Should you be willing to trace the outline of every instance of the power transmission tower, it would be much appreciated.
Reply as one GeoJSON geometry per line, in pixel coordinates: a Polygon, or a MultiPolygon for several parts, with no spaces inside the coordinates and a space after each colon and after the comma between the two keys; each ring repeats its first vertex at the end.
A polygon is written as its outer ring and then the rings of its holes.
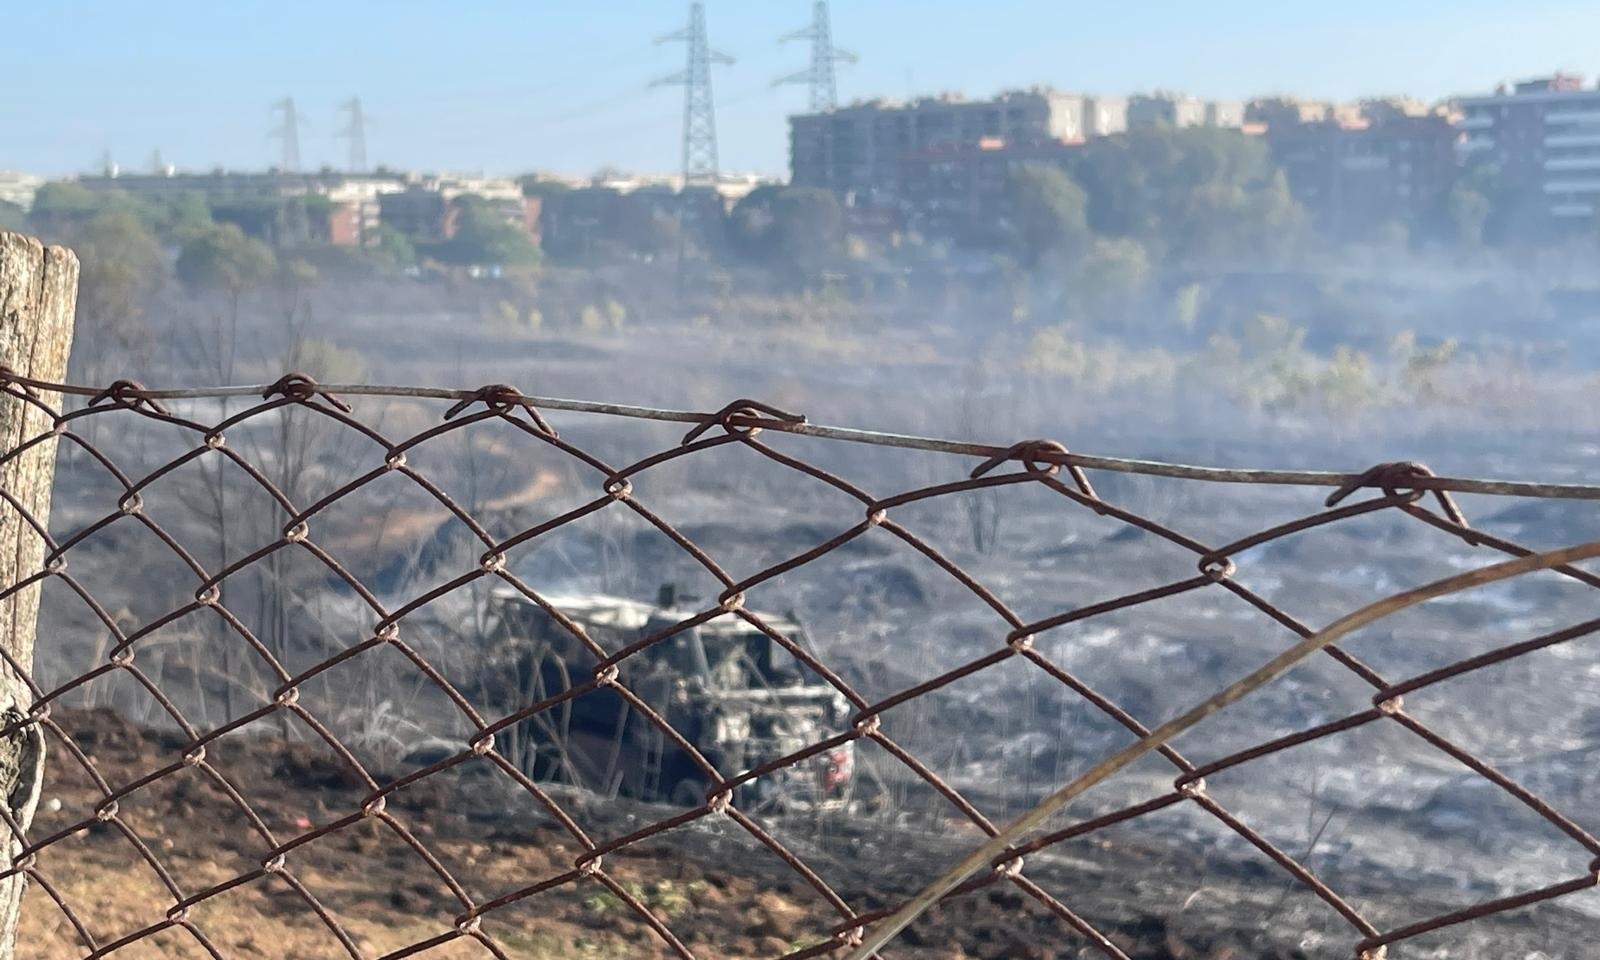
{"type": "Polygon", "coordinates": [[[708,43],[703,2],[690,3],[689,25],[684,29],[658,38],[657,43],[681,41],[687,43],[687,63],[684,71],[655,81],[651,86],[685,86],[685,98],[682,153],[682,170],[685,184],[715,184],[718,176],[718,157],[711,75],[712,64],[729,65],[735,61],[731,56],[712,49],[708,43]]]}
{"type": "Polygon", "coordinates": [[[273,104],[273,112],[282,114],[282,123],[269,133],[270,137],[282,139],[281,172],[286,173],[298,172],[300,166],[299,131],[301,121],[297,113],[294,100],[291,96],[273,104]]]}
{"type": "Polygon", "coordinates": [[[347,123],[335,136],[349,140],[349,150],[348,173],[364,173],[367,169],[366,140],[366,127],[367,121],[360,98],[353,98],[341,106],[341,112],[348,117],[347,123]]]}
{"type": "Polygon", "coordinates": [[[786,84],[808,84],[810,91],[810,112],[815,113],[833,112],[837,107],[837,91],[836,68],[839,63],[852,64],[858,62],[858,56],[848,51],[835,47],[832,40],[831,21],[828,1],[820,0],[814,4],[813,21],[810,27],[790,33],[780,38],[780,43],[795,40],[809,40],[811,44],[811,61],[809,69],[774,80],[774,86],[786,84]]]}

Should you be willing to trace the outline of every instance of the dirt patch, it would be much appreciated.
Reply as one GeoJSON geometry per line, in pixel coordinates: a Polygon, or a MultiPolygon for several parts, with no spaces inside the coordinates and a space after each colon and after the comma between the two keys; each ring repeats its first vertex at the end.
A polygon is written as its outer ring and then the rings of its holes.
{"type": "MultiPolygon", "coordinates": [[[[33,885],[23,907],[22,957],[67,960],[100,951],[121,960],[204,957],[336,958],[422,955],[447,960],[496,956],[456,928],[469,903],[510,901],[486,912],[480,924],[503,956],[536,960],[614,960],[678,956],[626,901],[633,898],[666,924],[696,958],[774,958],[822,942],[840,917],[803,879],[739,829],[715,817],[621,848],[603,861],[621,893],[589,877],[531,893],[529,887],[569,875],[583,848],[525,791],[487,769],[461,769],[425,778],[390,795],[384,820],[354,816],[368,788],[324,746],[263,736],[233,736],[209,746],[203,765],[184,765],[178,737],[132,725],[112,712],[56,710],[55,719],[83,752],[87,769],[53,736],[50,769],[32,839],[61,836],[39,852],[37,867],[49,888],[33,885]],[[340,828],[289,850],[281,874],[261,870],[273,845],[339,822],[340,828]],[[97,778],[119,793],[114,819],[96,819],[107,795],[97,778]],[[175,904],[207,893],[173,926],[175,904]],[[240,811],[232,788],[258,819],[240,811]]],[[[1330,923],[1318,904],[1285,904],[1282,878],[1258,863],[1185,862],[1167,847],[1090,838],[1091,858],[1030,857],[1028,880],[1062,899],[1136,960],[1293,960],[1348,956],[1353,937],[1330,923]]],[[[886,958],[945,960],[1058,960],[1099,955],[1038,898],[1002,881],[949,902],[909,929],[886,958]]],[[[892,905],[974,837],[901,834],[857,818],[813,825],[795,847],[858,912],[892,905]]],[[[1579,958],[1594,920],[1567,910],[1541,907],[1537,924],[1515,914],[1452,931],[1452,952],[1402,956],[1579,958]]],[[[598,842],[627,835],[679,811],[611,801],[571,791],[556,799],[598,842]]],[[[1411,893],[1395,906],[1411,917],[1444,912],[1431,898],[1411,893]]],[[[784,823],[766,826],[788,840],[784,823]]]]}

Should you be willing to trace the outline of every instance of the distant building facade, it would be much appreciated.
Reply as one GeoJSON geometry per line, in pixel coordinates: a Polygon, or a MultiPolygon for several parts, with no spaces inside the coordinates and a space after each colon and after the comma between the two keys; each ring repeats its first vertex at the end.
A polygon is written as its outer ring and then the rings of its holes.
{"type": "Polygon", "coordinates": [[[1600,88],[1586,88],[1581,77],[1567,73],[1500,87],[1494,94],[1460,99],[1461,158],[1464,164],[1488,163],[1497,168],[1501,187],[1514,195],[1534,198],[1538,210],[1555,225],[1592,226],[1600,207],[1600,88]]]}
{"type": "Polygon", "coordinates": [[[1108,97],[1035,89],[1009,92],[989,100],[969,100],[952,95],[905,101],[876,100],[853,104],[830,113],[799,115],[790,117],[791,175],[795,185],[822,187],[852,196],[857,205],[896,205],[927,194],[929,184],[940,176],[929,168],[970,162],[974,185],[982,179],[982,169],[999,162],[992,144],[1005,143],[1025,152],[1031,145],[1068,144],[1122,133],[1133,127],[1243,127],[1246,120],[1243,102],[1209,101],[1183,94],[1161,93],[1131,97],[1108,97]],[[919,178],[913,185],[902,181],[903,174],[919,178]]]}
{"type": "Polygon", "coordinates": [[[970,100],[947,96],[900,102],[879,100],[853,104],[830,113],[799,115],[790,118],[792,183],[853,194],[858,201],[869,205],[891,203],[900,198],[901,159],[935,150],[996,140],[1014,143],[1079,140],[1124,131],[1128,122],[1128,101],[1045,90],[1008,92],[990,100],[970,100]]]}
{"type": "Polygon", "coordinates": [[[1436,211],[1456,179],[1456,132],[1448,115],[1398,101],[1370,101],[1353,109],[1320,105],[1303,110],[1282,101],[1265,110],[1252,107],[1252,117],[1264,119],[1266,140],[1275,163],[1285,171],[1292,194],[1322,230],[1336,237],[1362,237],[1388,222],[1422,222],[1436,211]]]}
{"type": "Polygon", "coordinates": [[[663,251],[663,245],[676,248],[680,237],[707,248],[723,242],[723,219],[739,199],[772,182],[753,177],[724,177],[717,184],[683,186],[682,177],[640,177],[608,172],[597,176],[586,186],[548,194],[542,212],[542,228],[553,254],[583,259],[617,254],[652,255],[663,251]]]}
{"type": "Polygon", "coordinates": [[[539,200],[524,197],[519,182],[503,178],[385,173],[355,175],[329,171],[313,173],[240,172],[180,173],[171,170],[154,174],[127,174],[111,171],[99,176],[83,176],[75,182],[87,189],[170,199],[190,194],[205,198],[217,220],[236,223],[245,233],[276,243],[310,239],[338,245],[361,246],[375,242],[380,223],[420,240],[449,240],[455,232],[456,198],[466,195],[480,197],[537,244],[539,237],[539,200]]]}
{"type": "Polygon", "coordinates": [[[481,201],[503,221],[517,229],[537,246],[541,241],[541,198],[524,196],[521,185],[510,179],[443,176],[422,176],[410,179],[403,190],[385,193],[378,198],[380,223],[414,240],[426,243],[448,241],[456,236],[463,198],[471,197],[481,201]]]}
{"type": "Polygon", "coordinates": [[[142,174],[121,173],[109,167],[103,175],[78,177],[77,184],[94,192],[121,192],[136,196],[174,199],[188,194],[203,197],[219,220],[234,223],[247,233],[275,243],[293,239],[313,239],[340,245],[360,245],[371,241],[380,218],[379,197],[406,190],[406,178],[400,174],[349,175],[332,171],[297,174],[275,172],[235,172],[181,173],[169,168],[158,173],[142,174]],[[316,222],[284,224],[286,201],[316,197],[318,202],[303,204],[303,215],[316,218],[316,222]]]}
{"type": "Polygon", "coordinates": [[[1127,101],[1126,124],[1131,128],[1154,127],[1184,128],[1206,126],[1238,129],[1244,125],[1246,109],[1244,102],[1224,101],[1208,101],[1191,95],[1167,92],[1133,96],[1127,101]]]}
{"type": "Polygon", "coordinates": [[[907,225],[929,235],[949,236],[976,243],[995,240],[991,233],[1002,228],[1007,214],[1007,188],[1012,171],[1024,163],[1042,163],[1065,167],[1082,148],[1085,140],[1044,140],[1012,144],[994,137],[971,144],[945,144],[901,157],[899,178],[903,219],[907,225]]]}

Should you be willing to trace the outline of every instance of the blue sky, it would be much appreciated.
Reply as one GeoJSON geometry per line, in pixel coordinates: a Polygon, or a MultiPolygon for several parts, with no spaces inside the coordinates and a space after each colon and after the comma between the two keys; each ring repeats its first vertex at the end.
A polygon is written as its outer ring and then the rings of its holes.
{"type": "MultiPolygon", "coordinates": [[[[688,4],[674,0],[610,0],[604,3],[490,0],[322,0],[160,0],[140,3],[53,1],[6,5],[5,75],[11,89],[0,97],[0,166],[54,174],[90,169],[105,148],[126,168],[142,168],[155,148],[184,169],[261,167],[275,158],[277,145],[266,137],[271,101],[292,94],[306,119],[301,152],[307,166],[341,162],[336,105],[359,94],[373,119],[368,156],[395,166],[505,173],[539,168],[583,175],[605,165],[668,172],[677,164],[682,91],[646,85],[682,66],[682,45],[652,45],[652,37],[682,26],[688,4]]],[[[863,57],[840,76],[841,98],[955,90],[977,95],[1034,83],[1111,94],[1163,87],[1230,99],[1280,91],[1331,98],[1406,92],[1428,98],[1490,89],[1498,80],[1563,69],[1600,73],[1600,2],[1565,0],[1409,0],[1145,2],[1089,3],[1061,0],[834,0],[835,41],[863,57]]],[[[723,169],[780,173],[786,168],[785,114],[805,107],[804,87],[770,88],[770,79],[806,65],[804,43],[780,47],[774,38],[809,21],[808,0],[707,0],[712,44],[739,59],[715,74],[723,169]]]]}

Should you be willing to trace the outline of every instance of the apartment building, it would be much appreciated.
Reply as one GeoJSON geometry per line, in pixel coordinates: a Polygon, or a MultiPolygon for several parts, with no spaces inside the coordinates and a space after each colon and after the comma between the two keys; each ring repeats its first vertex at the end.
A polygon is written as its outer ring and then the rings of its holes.
{"type": "Polygon", "coordinates": [[[109,166],[103,175],[78,177],[76,184],[94,192],[120,192],[135,196],[170,199],[192,194],[204,198],[218,218],[236,223],[248,233],[270,240],[281,240],[278,224],[267,225],[278,217],[279,208],[289,199],[315,197],[325,201],[314,208],[327,214],[328,222],[304,225],[309,236],[339,245],[359,245],[372,237],[380,219],[380,197],[406,190],[408,181],[400,174],[349,175],[333,171],[305,173],[211,171],[203,173],[182,173],[169,168],[157,173],[129,175],[109,166]]]}
{"type": "Polygon", "coordinates": [[[474,197],[483,201],[509,224],[515,226],[535,242],[539,242],[539,218],[541,207],[539,197],[524,197],[520,184],[511,179],[438,175],[414,176],[405,181],[401,190],[384,192],[378,198],[380,222],[414,239],[426,241],[440,241],[452,238],[456,232],[460,206],[456,201],[463,197],[474,197]]]}
{"type": "Polygon", "coordinates": [[[1456,131],[1447,114],[1403,101],[1383,100],[1348,106],[1320,106],[1304,112],[1281,102],[1272,109],[1251,111],[1253,116],[1267,116],[1265,138],[1275,163],[1284,169],[1292,194],[1322,230],[1333,236],[1354,238],[1366,236],[1391,221],[1419,222],[1433,215],[1456,179],[1456,131]]]}
{"type": "Polygon", "coordinates": [[[1041,163],[1065,167],[1082,147],[1085,139],[1032,141],[1012,144],[997,138],[987,138],[975,144],[946,144],[903,156],[900,163],[901,212],[905,223],[925,234],[951,237],[978,244],[995,239],[991,234],[1002,228],[1007,211],[1007,191],[1012,171],[1022,164],[1041,163]]]}
{"type": "Polygon", "coordinates": [[[1135,128],[1161,126],[1175,128],[1206,126],[1240,129],[1245,123],[1246,105],[1241,101],[1208,101],[1192,95],[1168,92],[1158,92],[1129,98],[1126,114],[1127,126],[1135,128]]]}
{"type": "Polygon", "coordinates": [[[1104,98],[1039,89],[1009,92],[988,100],[967,100],[953,94],[905,102],[877,100],[853,104],[830,113],[799,115],[790,118],[792,181],[798,185],[824,187],[855,196],[856,203],[872,205],[892,203],[900,197],[901,159],[930,151],[993,140],[1015,143],[1070,141],[1120,132],[1127,127],[1128,102],[1121,98],[1104,98]]]}
{"type": "Polygon", "coordinates": [[[1498,169],[1501,187],[1513,195],[1535,198],[1536,207],[1555,224],[1586,228],[1592,226],[1600,206],[1600,88],[1585,86],[1581,76],[1558,74],[1499,87],[1492,95],[1460,98],[1458,128],[1464,135],[1458,147],[1463,164],[1489,163],[1498,169]]]}

